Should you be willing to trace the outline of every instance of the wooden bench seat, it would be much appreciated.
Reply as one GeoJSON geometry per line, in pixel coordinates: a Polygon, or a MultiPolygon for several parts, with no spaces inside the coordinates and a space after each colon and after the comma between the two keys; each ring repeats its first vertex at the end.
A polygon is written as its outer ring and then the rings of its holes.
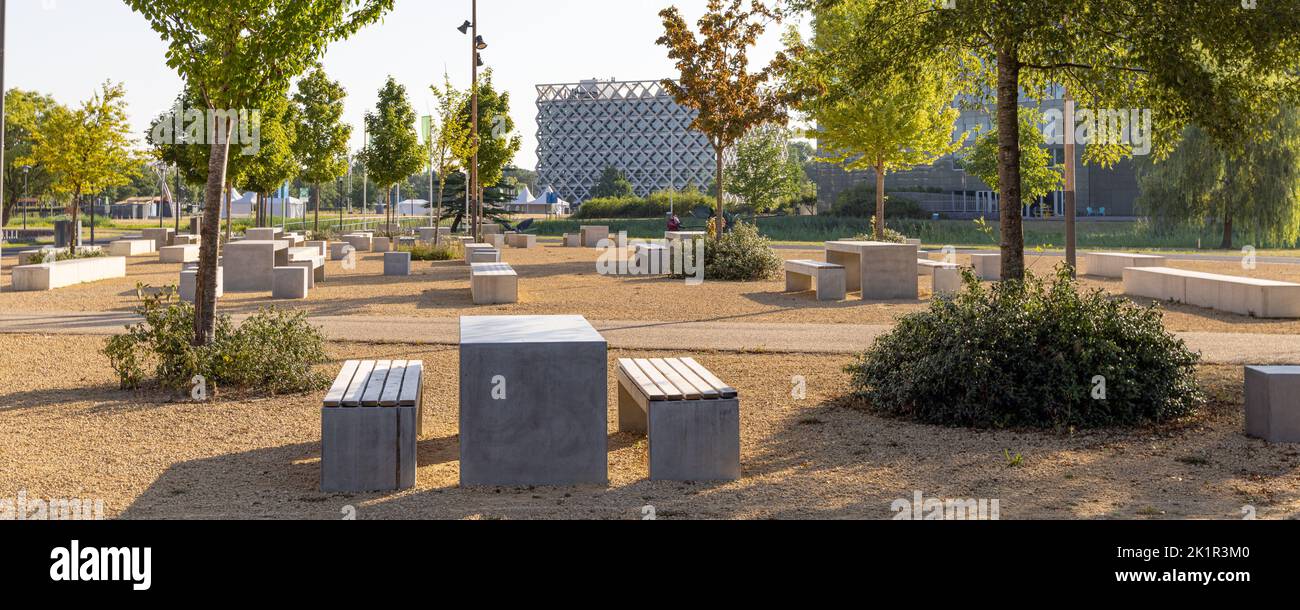
{"type": "Polygon", "coordinates": [[[618,403],[619,431],[647,435],[649,448],[649,473],[652,480],[696,481],[735,480],[741,476],[739,397],[736,389],[726,384],[692,358],[620,359],[618,369],[619,396],[618,403]]]}
{"type": "Polygon", "coordinates": [[[1260,318],[1300,318],[1300,284],[1263,279],[1215,274],[1163,267],[1136,267],[1123,269],[1124,294],[1181,303],[1260,318]]]}
{"type": "Polygon", "coordinates": [[[471,263],[471,295],[475,305],[509,304],[518,302],[518,275],[508,263],[471,263]]]}
{"type": "Polygon", "coordinates": [[[350,492],[391,491],[413,487],[415,483],[417,441],[422,429],[423,362],[416,360],[392,360],[366,361],[347,361],[323,400],[321,432],[321,490],[327,492],[350,492]]]}
{"type": "Polygon", "coordinates": [[[813,289],[814,279],[818,301],[838,301],[846,299],[847,272],[844,266],[831,263],[809,260],[791,260],[785,262],[786,284],[786,292],[803,292],[813,289]]]}

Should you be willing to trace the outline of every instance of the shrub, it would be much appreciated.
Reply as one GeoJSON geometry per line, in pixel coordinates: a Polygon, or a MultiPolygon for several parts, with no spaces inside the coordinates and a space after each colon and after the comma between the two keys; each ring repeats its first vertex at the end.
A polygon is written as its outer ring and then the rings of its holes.
{"type": "Polygon", "coordinates": [[[952,297],[936,297],[929,310],[905,316],[848,368],[856,394],[873,411],[932,424],[983,428],[1034,427],[1061,429],[1133,425],[1162,422],[1192,414],[1205,400],[1194,378],[1199,357],[1164,329],[1160,310],[1107,296],[1100,290],[1081,292],[1063,265],[1050,286],[1031,275],[1023,282],[1004,282],[985,289],[967,270],[964,291],[952,297]]]}
{"type": "MultiPolygon", "coordinates": [[[[905,235],[891,228],[886,225],[883,231],[881,241],[893,243],[904,243],[906,239],[905,235]]],[[[854,237],[855,240],[862,241],[875,241],[875,234],[876,220],[874,216],[869,220],[870,228],[866,233],[860,234],[854,237]]]]}
{"type": "MultiPolygon", "coordinates": [[[[876,194],[874,182],[860,183],[840,193],[830,209],[833,216],[866,218],[874,216],[876,212],[876,194]]],[[[886,219],[920,219],[930,217],[915,200],[900,196],[886,195],[886,219]]]]}
{"type": "Polygon", "coordinates": [[[412,261],[423,261],[427,262],[457,260],[465,258],[463,247],[459,240],[443,240],[436,245],[429,243],[418,243],[408,248],[400,248],[401,251],[410,251],[412,261]]]}
{"type": "Polygon", "coordinates": [[[236,327],[227,316],[217,316],[214,341],[206,347],[192,346],[194,311],[191,304],[175,301],[175,289],[169,286],[156,294],[147,294],[147,286],[138,286],[137,294],[143,302],[137,311],[144,319],[143,323],[127,326],[127,333],[110,338],[103,350],[124,389],[137,389],[146,379],[146,369],[151,366],[160,386],[177,391],[190,390],[195,376],[202,376],[210,393],[220,387],[275,393],[303,392],[323,388],[327,380],[312,368],[326,361],[322,334],[307,322],[305,314],[268,308],[259,311],[236,327]]]}
{"type": "Polygon", "coordinates": [[[25,257],[22,264],[32,265],[53,262],[80,259],[105,257],[105,253],[99,250],[78,250],[74,253],[70,253],[67,249],[60,248],[56,250],[50,249],[32,253],[25,257]]]}
{"type": "Polygon", "coordinates": [[[713,199],[696,190],[674,191],[665,190],[656,192],[645,198],[634,196],[590,199],[583,203],[572,216],[577,219],[618,218],[662,218],[675,209],[679,216],[686,216],[693,207],[702,205],[712,208],[715,204],[713,199]]]}
{"type": "Polygon", "coordinates": [[[775,278],[783,269],[783,259],[772,250],[768,239],[761,236],[754,225],[738,222],[731,231],[724,234],[721,239],[710,238],[705,240],[705,277],[710,280],[731,281],[759,281],[775,278]]]}

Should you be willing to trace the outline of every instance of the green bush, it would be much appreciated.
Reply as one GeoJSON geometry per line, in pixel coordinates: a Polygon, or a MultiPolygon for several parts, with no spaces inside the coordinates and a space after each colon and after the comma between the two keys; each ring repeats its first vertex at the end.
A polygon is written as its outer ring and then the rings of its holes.
{"type": "Polygon", "coordinates": [[[308,322],[304,313],[265,308],[235,326],[228,316],[217,316],[214,342],[204,347],[192,346],[194,309],[191,304],[175,301],[175,287],[168,287],[155,294],[147,294],[147,286],[138,286],[137,293],[143,302],[138,311],[145,321],[127,327],[127,333],[110,338],[103,350],[124,389],[136,389],[145,381],[150,365],[160,387],[187,392],[198,375],[204,379],[209,392],[225,387],[276,394],[311,391],[323,388],[327,382],[313,367],[326,361],[322,334],[308,322]]]}
{"type": "MultiPolygon", "coordinates": [[[[904,243],[907,238],[904,234],[889,227],[887,222],[882,234],[881,241],[893,243],[904,243]]],[[[860,241],[875,241],[875,236],[876,220],[874,216],[869,220],[869,230],[865,233],[856,235],[854,239],[860,241]]]]}
{"type": "Polygon", "coordinates": [[[463,245],[457,240],[442,240],[438,245],[426,243],[418,243],[413,246],[399,249],[401,251],[407,251],[411,253],[412,261],[423,261],[427,262],[455,260],[464,259],[463,245]]]}
{"type": "Polygon", "coordinates": [[[932,424],[984,428],[1030,427],[1064,429],[1138,425],[1168,421],[1194,413],[1205,402],[1194,376],[1199,357],[1163,328],[1161,311],[1108,296],[1099,290],[1082,292],[1063,266],[1050,286],[1032,275],[1022,282],[1003,282],[986,289],[967,270],[964,291],[951,297],[936,297],[929,310],[908,315],[848,367],[855,393],[873,411],[932,424]],[[1104,379],[1104,399],[1097,394],[1104,379]]]}
{"type": "Polygon", "coordinates": [[[783,267],[783,259],[772,250],[768,239],[761,236],[754,225],[741,222],[736,225],[720,239],[705,239],[705,278],[709,280],[730,281],[758,281],[771,279],[779,275],[783,267]]]}
{"type": "Polygon", "coordinates": [[[73,253],[64,248],[60,248],[56,250],[44,250],[27,255],[21,264],[29,265],[44,264],[42,263],[91,258],[99,258],[107,255],[99,250],[79,250],[73,253]],[[47,252],[53,252],[53,260],[47,260],[47,252]]]}

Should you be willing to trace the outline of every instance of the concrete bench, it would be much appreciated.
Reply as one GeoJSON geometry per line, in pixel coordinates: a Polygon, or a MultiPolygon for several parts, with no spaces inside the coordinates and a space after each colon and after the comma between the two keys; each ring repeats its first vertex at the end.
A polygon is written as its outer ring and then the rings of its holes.
{"type": "MultiPolygon", "coordinates": [[[[188,268],[183,270],[180,274],[178,289],[179,296],[182,301],[193,303],[196,297],[197,287],[198,269],[188,268]]],[[[216,274],[216,296],[219,298],[224,296],[223,268],[218,266],[216,274]]]]}
{"type": "Polygon", "coordinates": [[[494,234],[486,234],[482,236],[483,242],[490,245],[499,250],[504,249],[508,243],[506,234],[500,233],[494,234]]]}
{"type": "Polygon", "coordinates": [[[273,272],[274,281],[272,289],[272,298],[277,299],[304,299],[308,297],[311,274],[307,268],[299,266],[274,267],[273,272]]]}
{"type": "Polygon", "coordinates": [[[509,304],[518,302],[518,278],[517,274],[510,265],[503,263],[471,263],[471,296],[475,305],[509,304]]]}
{"type": "Polygon", "coordinates": [[[582,238],[581,234],[575,234],[567,233],[563,235],[563,247],[582,247],[582,238]]]}
{"type": "Polygon", "coordinates": [[[477,248],[466,252],[466,260],[467,264],[480,263],[502,263],[500,250],[493,248],[477,248]]]}
{"type": "Polygon", "coordinates": [[[465,255],[465,260],[466,264],[472,263],[471,259],[474,252],[481,251],[500,251],[489,243],[479,243],[470,241],[462,244],[465,255]]]}
{"type": "Polygon", "coordinates": [[[1001,281],[1001,254],[973,254],[971,257],[976,276],[981,280],[992,281],[1001,281]]]}
{"type": "Polygon", "coordinates": [[[707,238],[707,231],[665,231],[664,238],[669,241],[679,241],[701,239],[707,238]]]}
{"type": "Polygon", "coordinates": [[[126,257],[101,256],[14,267],[12,273],[13,290],[18,292],[29,291],[46,291],[84,283],[89,283],[107,279],[122,278],[126,277],[126,257]]]}
{"type": "Polygon", "coordinates": [[[934,268],[932,272],[932,292],[934,295],[949,294],[960,292],[963,286],[963,280],[961,269],[954,265],[947,265],[934,268]]]}
{"type": "Polygon", "coordinates": [[[918,275],[925,276],[933,276],[938,269],[956,269],[957,265],[926,259],[918,259],[918,275]]]}
{"type": "Polygon", "coordinates": [[[504,232],[502,225],[495,223],[485,223],[480,225],[480,229],[479,234],[484,235],[503,234],[504,232]]]}
{"type": "Polygon", "coordinates": [[[151,239],[128,239],[124,240],[115,241],[109,244],[108,253],[111,256],[129,257],[147,255],[155,252],[154,246],[155,242],[151,239]]]}
{"type": "Polygon", "coordinates": [[[1245,370],[1245,410],[1247,435],[1274,443],[1300,443],[1300,366],[1247,366],[1245,370]]]}
{"type": "Polygon", "coordinates": [[[312,247],[303,247],[299,248],[290,248],[289,253],[289,266],[301,266],[309,271],[308,288],[315,288],[318,282],[324,282],[326,278],[326,257],[318,253],[320,248],[312,247]]]}
{"type": "Polygon", "coordinates": [[[172,241],[175,235],[175,230],[171,228],[148,228],[142,230],[142,238],[150,240],[154,242],[154,250],[157,251],[165,247],[173,245],[172,241]]]}
{"type": "Polygon", "coordinates": [[[1126,295],[1176,302],[1259,318],[1300,318],[1300,284],[1253,278],[1205,273],[1164,267],[1138,267],[1123,269],[1123,288],[1126,295]]]}
{"type": "Polygon", "coordinates": [[[580,240],[582,247],[597,247],[600,241],[608,239],[610,232],[608,226],[580,226],[580,240]]]}
{"type": "Polygon", "coordinates": [[[321,415],[321,491],[355,493],[407,489],[415,486],[418,438],[422,431],[423,362],[403,360],[359,361],[347,361],[323,400],[321,415]]]}
{"type": "Polygon", "coordinates": [[[325,241],[306,241],[303,246],[305,248],[315,249],[319,255],[328,257],[330,255],[329,248],[329,242],[325,241]]]}
{"type": "Polygon", "coordinates": [[[384,255],[384,276],[411,276],[411,252],[386,252],[384,255]]]}
{"type": "Polygon", "coordinates": [[[619,432],[646,434],[649,448],[649,474],[651,480],[688,481],[736,480],[741,477],[740,454],[740,405],[737,391],[720,380],[692,358],[671,359],[620,359],[618,367],[618,406],[619,432]]]}
{"type": "Polygon", "coordinates": [[[846,268],[841,265],[809,260],[792,260],[785,262],[786,284],[786,292],[805,292],[813,289],[815,280],[818,301],[837,301],[846,299],[846,268]]]}
{"type": "Polygon", "coordinates": [[[200,246],[196,245],[178,245],[165,247],[160,250],[160,261],[163,263],[181,263],[198,262],[200,255],[200,246]]]}
{"type": "Polygon", "coordinates": [[[266,241],[245,240],[226,244],[224,248],[223,259],[232,269],[231,277],[226,279],[226,286],[233,292],[266,292],[274,290],[276,267],[288,267],[290,262],[288,242],[280,240],[266,241]]]}
{"type": "Polygon", "coordinates": [[[280,239],[284,232],[279,228],[249,228],[245,230],[245,239],[256,241],[270,241],[280,239]]]}
{"type": "Polygon", "coordinates": [[[1151,267],[1165,267],[1167,262],[1166,258],[1162,256],[1126,253],[1113,253],[1091,252],[1084,255],[1086,274],[1092,276],[1122,279],[1124,268],[1151,267]]]}
{"type": "Polygon", "coordinates": [[[175,235],[172,240],[173,244],[178,246],[183,245],[201,245],[201,236],[185,234],[186,235],[175,235]]]}
{"type": "Polygon", "coordinates": [[[505,235],[506,243],[512,248],[528,249],[536,246],[536,235],[517,233],[510,233],[505,235]]]}
{"type": "Polygon", "coordinates": [[[367,252],[371,251],[373,238],[372,234],[358,233],[344,235],[341,239],[349,244],[358,252],[367,252]]]}
{"type": "Polygon", "coordinates": [[[904,239],[903,243],[909,245],[917,246],[919,248],[922,244],[922,240],[909,238],[908,239],[904,239]]]}

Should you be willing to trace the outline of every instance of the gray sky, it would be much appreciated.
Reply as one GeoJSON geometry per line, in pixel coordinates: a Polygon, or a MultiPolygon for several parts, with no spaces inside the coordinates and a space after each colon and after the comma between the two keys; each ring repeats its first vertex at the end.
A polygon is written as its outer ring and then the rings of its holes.
{"type": "MultiPolygon", "coordinates": [[[[490,46],[483,54],[485,63],[494,69],[496,84],[510,92],[513,119],[524,142],[515,164],[530,169],[535,165],[536,129],[535,84],[574,81],[593,77],[638,80],[676,76],[663,48],[653,43],[663,30],[656,12],[674,3],[692,23],[704,10],[706,0],[479,0],[480,32],[490,46]]],[[[143,19],[118,0],[9,0],[6,87],[41,91],[70,106],[86,98],[106,79],[125,83],[132,121],[141,140],[149,121],[169,107],[182,85],[178,75],[164,63],[165,45],[143,19]]],[[[468,39],[454,29],[470,16],[470,0],[397,0],[395,9],[383,21],[330,48],[324,62],[327,72],[349,90],[346,120],[354,125],[354,149],[360,145],[362,115],[375,104],[376,93],[390,74],[406,87],[417,112],[426,115],[433,105],[428,86],[440,81],[444,68],[458,88],[466,88],[470,77],[468,39]]],[[[771,28],[751,57],[755,66],[764,65],[779,48],[781,26],[771,28]]]]}

